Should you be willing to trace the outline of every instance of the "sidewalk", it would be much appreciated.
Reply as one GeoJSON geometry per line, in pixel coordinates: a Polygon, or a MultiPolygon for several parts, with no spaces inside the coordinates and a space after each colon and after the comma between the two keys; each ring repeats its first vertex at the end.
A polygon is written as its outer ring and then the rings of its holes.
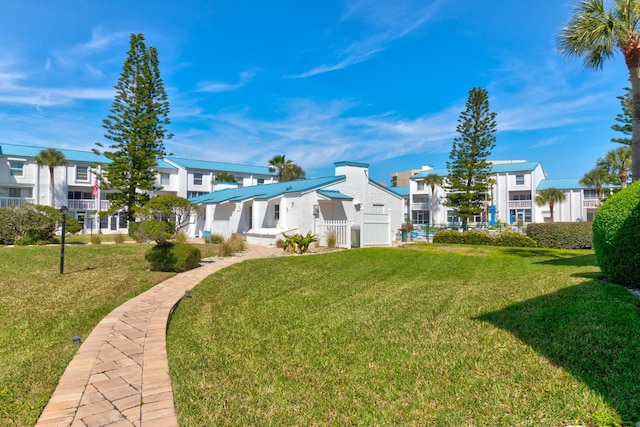
{"type": "Polygon", "coordinates": [[[82,344],[64,373],[36,425],[41,427],[78,426],[178,426],[174,405],[166,351],[166,328],[171,311],[187,290],[194,287],[209,275],[230,265],[249,259],[282,255],[282,249],[248,244],[248,251],[239,255],[203,265],[199,268],[177,275],[159,284],[115,309],[100,322],[82,344]]]}

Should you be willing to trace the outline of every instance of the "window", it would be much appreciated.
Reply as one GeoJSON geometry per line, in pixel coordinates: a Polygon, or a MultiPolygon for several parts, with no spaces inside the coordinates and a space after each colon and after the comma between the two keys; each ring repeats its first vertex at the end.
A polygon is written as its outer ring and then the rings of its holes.
{"type": "Polygon", "coordinates": [[[597,199],[597,191],[592,189],[591,190],[585,189],[586,190],[583,190],[585,199],[597,199]]]}
{"type": "Polygon", "coordinates": [[[280,219],[280,206],[281,205],[278,204],[274,205],[274,220],[276,220],[276,221],[280,219]]]}
{"type": "Polygon", "coordinates": [[[260,184],[264,184],[264,178],[258,178],[257,180],[257,184],[260,185],[260,184]]]}
{"type": "Polygon", "coordinates": [[[160,176],[160,184],[163,185],[170,185],[170,174],[168,173],[161,173],[160,176]]]}
{"type": "Polygon", "coordinates": [[[11,161],[9,162],[10,166],[10,175],[13,176],[23,176],[24,174],[24,164],[23,162],[15,161],[11,161]]]}
{"type": "Polygon", "coordinates": [[[194,173],[193,176],[193,184],[196,185],[202,185],[203,183],[203,174],[201,173],[194,173]]]}
{"type": "Polygon", "coordinates": [[[524,174],[519,174],[515,176],[516,185],[524,185],[525,183],[524,174]]]}
{"type": "Polygon", "coordinates": [[[9,188],[9,197],[12,198],[20,198],[21,196],[21,189],[19,188],[9,188]]]}
{"type": "Polygon", "coordinates": [[[70,191],[68,193],[68,199],[71,200],[89,200],[93,199],[93,194],[90,192],[70,191]]]}
{"type": "Polygon", "coordinates": [[[188,191],[187,194],[187,199],[188,199],[201,196],[201,195],[208,194],[208,192],[198,191],[188,191]]]}
{"type": "Polygon", "coordinates": [[[531,194],[529,193],[525,194],[510,194],[510,200],[532,200],[531,194]]]}
{"type": "Polygon", "coordinates": [[[425,188],[424,182],[422,181],[417,181],[417,190],[419,191],[423,191],[425,188]]]}
{"type": "Polygon", "coordinates": [[[89,179],[88,167],[86,166],[77,166],[76,169],[76,181],[88,181],[89,179]]]}

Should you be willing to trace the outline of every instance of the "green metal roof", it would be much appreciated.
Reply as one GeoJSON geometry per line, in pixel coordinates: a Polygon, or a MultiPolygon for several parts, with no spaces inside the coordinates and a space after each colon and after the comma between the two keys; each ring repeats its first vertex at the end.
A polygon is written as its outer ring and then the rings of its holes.
{"type": "Polygon", "coordinates": [[[231,202],[243,201],[252,199],[261,200],[268,200],[285,194],[296,193],[302,193],[314,190],[340,182],[347,178],[343,175],[337,176],[316,178],[278,183],[257,185],[239,188],[232,188],[220,190],[190,199],[193,204],[201,204],[231,202]]]}
{"type": "Polygon", "coordinates": [[[178,165],[188,169],[193,169],[211,171],[235,173],[243,173],[253,175],[269,175],[273,176],[277,175],[277,172],[271,172],[268,166],[256,166],[227,163],[202,160],[187,159],[174,157],[166,157],[165,159],[178,165]]]}

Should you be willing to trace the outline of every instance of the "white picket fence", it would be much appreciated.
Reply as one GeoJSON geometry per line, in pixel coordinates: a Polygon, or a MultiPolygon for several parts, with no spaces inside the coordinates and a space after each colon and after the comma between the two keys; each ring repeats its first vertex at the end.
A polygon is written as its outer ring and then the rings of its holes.
{"type": "Polygon", "coordinates": [[[336,241],[335,247],[340,248],[351,248],[351,234],[352,222],[347,220],[328,220],[317,223],[317,226],[319,242],[320,246],[328,246],[328,239],[330,235],[335,235],[336,241]]]}

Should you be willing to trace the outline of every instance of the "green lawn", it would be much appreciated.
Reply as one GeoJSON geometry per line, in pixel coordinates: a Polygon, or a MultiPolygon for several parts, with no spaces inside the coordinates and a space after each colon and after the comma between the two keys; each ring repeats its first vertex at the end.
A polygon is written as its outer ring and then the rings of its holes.
{"type": "MultiPolygon", "coordinates": [[[[149,265],[144,259],[144,253],[151,245],[128,244],[118,245],[85,245],[69,244],[65,251],[65,275],[59,275],[60,246],[32,247],[0,247],[0,426],[29,426],[35,423],[58,382],[59,378],[78,348],[72,344],[71,337],[79,333],[84,338],[105,315],[125,301],[173,275],[172,273],[149,272],[149,265]]],[[[200,246],[207,253],[218,250],[214,245],[200,246]]]]}
{"type": "Polygon", "coordinates": [[[366,249],[315,255],[246,261],[212,275],[192,291],[193,298],[181,302],[172,319],[168,334],[168,351],[180,426],[229,425],[367,425],[512,426],[615,425],[640,421],[640,301],[623,288],[600,282],[593,252],[496,248],[439,247],[425,244],[420,250],[366,249]]]}

